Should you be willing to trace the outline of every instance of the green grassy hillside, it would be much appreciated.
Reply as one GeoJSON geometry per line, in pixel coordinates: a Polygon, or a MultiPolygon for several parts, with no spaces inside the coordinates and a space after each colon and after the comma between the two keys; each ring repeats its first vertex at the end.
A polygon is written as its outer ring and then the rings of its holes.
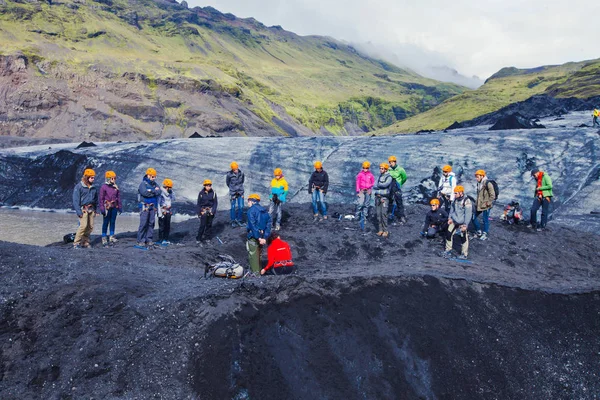
{"type": "Polygon", "coordinates": [[[531,69],[504,68],[487,80],[484,85],[476,90],[466,92],[460,95],[449,99],[433,109],[396,123],[377,132],[382,134],[391,133],[413,132],[423,129],[432,129],[437,130],[446,128],[455,121],[466,121],[491,112],[496,111],[512,103],[525,100],[534,95],[545,94],[556,97],[574,97],[585,98],[600,95],[600,59],[554,66],[547,66],[531,69]]]}
{"type": "MultiPolygon", "coordinates": [[[[29,3],[4,0],[5,6],[0,5],[0,54],[8,55],[22,52],[35,62],[41,60],[52,69],[53,75],[82,79],[91,70],[118,77],[131,73],[144,75],[149,91],[153,91],[153,82],[183,77],[236,97],[251,111],[270,124],[280,108],[297,122],[316,133],[323,127],[335,134],[344,134],[346,122],[365,130],[373,130],[426,110],[457,94],[464,92],[465,88],[424,78],[414,73],[359,54],[351,47],[326,37],[301,37],[277,27],[267,27],[253,19],[239,19],[230,14],[223,14],[210,7],[190,9],[175,2],[146,0],[100,0],[96,1],[66,0],[59,3],[29,3]]],[[[184,116],[186,103],[173,113],[184,116]]],[[[48,71],[39,70],[41,77],[48,71]]]]}

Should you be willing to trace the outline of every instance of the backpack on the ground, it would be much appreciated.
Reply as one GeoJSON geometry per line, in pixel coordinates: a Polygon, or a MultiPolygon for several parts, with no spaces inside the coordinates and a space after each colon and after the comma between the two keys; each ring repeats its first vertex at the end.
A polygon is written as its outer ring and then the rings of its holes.
{"type": "MultiPolygon", "coordinates": [[[[496,181],[492,179],[488,179],[488,182],[492,184],[495,194],[495,201],[498,199],[499,195],[499,187],[496,181]]],[[[489,194],[489,190],[486,184],[486,191],[487,189],[489,194]]]]}
{"type": "Polygon", "coordinates": [[[204,276],[206,279],[207,275],[213,276],[232,279],[236,279],[243,278],[244,274],[244,268],[240,264],[236,263],[232,257],[228,255],[219,255],[219,257],[222,261],[218,262],[215,264],[207,264],[205,270],[204,276]]]}

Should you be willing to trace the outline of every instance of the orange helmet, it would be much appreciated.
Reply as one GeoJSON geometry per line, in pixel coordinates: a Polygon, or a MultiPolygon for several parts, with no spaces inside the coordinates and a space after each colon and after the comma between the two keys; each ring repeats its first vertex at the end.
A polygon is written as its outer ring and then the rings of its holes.
{"type": "Polygon", "coordinates": [[[239,167],[237,163],[238,162],[233,161],[235,162],[233,162],[230,164],[230,168],[233,170],[237,170],[239,167]]]}
{"type": "Polygon", "coordinates": [[[380,168],[382,168],[386,170],[390,169],[389,168],[389,164],[385,163],[381,163],[380,166],[380,168]]]}
{"type": "Polygon", "coordinates": [[[148,168],[146,171],[146,175],[155,176],[157,175],[157,171],[153,168],[148,168]]]}
{"type": "Polygon", "coordinates": [[[171,188],[173,187],[173,181],[170,179],[166,178],[165,180],[164,178],[162,185],[166,187],[171,188]]]}
{"type": "Polygon", "coordinates": [[[254,194],[250,194],[248,197],[249,200],[253,200],[260,201],[261,199],[259,194],[253,193],[254,194]]]}
{"type": "Polygon", "coordinates": [[[83,175],[89,177],[95,177],[95,171],[92,169],[88,168],[87,170],[86,168],[83,175]]]}
{"type": "Polygon", "coordinates": [[[318,169],[322,168],[322,163],[321,161],[317,161],[314,163],[314,167],[317,169],[318,169]]]}
{"type": "Polygon", "coordinates": [[[369,161],[365,161],[362,163],[362,167],[363,169],[370,168],[371,165],[369,161]]]}
{"type": "Polygon", "coordinates": [[[397,158],[396,157],[392,155],[393,156],[389,156],[388,158],[388,162],[397,162],[397,158]]]}
{"type": "Polygon", "coordinates": [[[442,169],[443,172],[450,172],[452,171],[452,167],[449,165],[445,165],[442,169]]]}
{"type": "Polygon", "coordinates": [[[212,185],[212,181],[210,179],[206,179],[203,181],[203,185],[205,186],[208,185],[212,185]]]}
{"type": "Polygon", "coordinates": [[[438,206],[440,205],[440,201],[436,198],[434,200],[433,198],[430,202],[430,205],[438,205],[438,206]]]}
{"type": "Polygon", "coordinates": [[[486,174],[485,170],[480,169],[475,172],[475,176],[479,175],[480,176],[486,176],[486,174]]]}
{"type": "Polygon", "coordinates": [[[280,168],[276,168],[274,171],[274,176],[278,176],[282,175],[282,169],[280,168]]]}
{"type": "Polygon", "coordinates": [[[116,173],[113,171],[107,171],[105,174],[105,178],[109,179],[112,178],[116,178],[116,173]]]}
{"type": "Polygon", "coordinates": [[[464,193],[464,187],[460,185],[457,185],[454,189],[454,193],[464,193]]]}

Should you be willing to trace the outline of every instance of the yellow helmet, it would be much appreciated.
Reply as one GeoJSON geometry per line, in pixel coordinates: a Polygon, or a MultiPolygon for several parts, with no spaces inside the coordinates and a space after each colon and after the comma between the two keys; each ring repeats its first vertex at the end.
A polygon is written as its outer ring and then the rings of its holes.
{"type": "Polygon", "coordinates": [[[486,176],[486,174],[485,170],[479,169],[481,170],[477,170],[475,173],[475,176],[479,175],[482,176],[486,176]]]}
{"type": "Polygon", "coordinates": [[[450,172],[452,171],[452,167],[449,165],[445,165],[442,169],[443,172],[450,172]]]}
{"type": "Polygon", "coordinates": [[[321,161],[317,161],[314,163],[314,167],[317,169],[318,169],[322,168],[322,163],[321,161]]]}
{"type": "Polygon", "coordinates": [[[116,173],[113,171],[107,171],[105,174],[105,178],[109,179],[112,178],[116,178],[116,173]]]}
{"type": "Polygon", "coordinates": [[[464,187],[460,185],[457,185],[454,190],[454,193],[464,193],[464,187]]]}
{"type": "Polygon", "coordinates": [[[396,157],[392,155],[393,156],[389,156],[388,161],[389,162],[397,162],[397,158],[396,157]]]}
{"type": "Polygon", "coordinates": [[[259,194],[253,193],[254,194],[250,194],[248,198],[250,201],[250,199],[258,201],[262,200],[261,199],[259,194]]]}
{"type": "Polygon", "coordinates": [[[369,161],[364,161],[362,164],[362,168],[365,169],[370,168],[371,165],[369,161]]]}
{"type": "Polygon", "coordinates": [[[282,174],[282,169],[280,168],[276,168],[274,171],[274,175],[277,176],[283,175],[282,174]]]}
{"type": "Polygon", "coordinates": [[[237,170],[239,167],[237,163],[238,162],[233,161],[235,162],[233,162],[230,164],[230,168],[233,170],[237,170]]]}
{"type": "Polygon", "coordinates": [[[438,205],[438,206],[440,205],[440,201],[436,198],[435,198],[430,201],[430,205],[438,205]]]}
{"type": "Polygon", "coordinates": [[[92,169],[88,168],[87,170],[86,168],[83,175],[89,177],[95,177],[95,171],[92,169]]]}
{"type": "Polygon", "coordinates": [[[389,165],[386,163],[381,163],[380,166],[380,168],[382,168],[386,170],[390,169],[389,168],[389,165]]]}
{"type": "Polygon", "coordinates": [[[164,178],[162,185],[166,187],[171,188],[173,187],[173,181],[170,179],[166,178],[165,180],[164,178]]]}
{"type": "Polygon", "coordinates": [[[210,179],[206,179],[203,181],[203,185],[205,186],[208,185],[212,185],[212,181],[210,179]]]}
{"type": "Polygon", "coordinates": [[[146,171],[146,175],[155,176],[157,176],[157,171],[153,168],[148,168],[146,171]]]}

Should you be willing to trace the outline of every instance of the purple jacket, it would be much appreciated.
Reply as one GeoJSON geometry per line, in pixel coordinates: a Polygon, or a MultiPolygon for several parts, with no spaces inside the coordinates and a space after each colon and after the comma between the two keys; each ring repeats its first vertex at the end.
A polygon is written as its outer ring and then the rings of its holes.
{"type": "Polygon", "coordinates": [[[104,183],[101,188],[99,195],[99,206],[101,213],[105,213],[107,208],[115,208],[119,211],[122,211],[122,206],[120,194],[120,191],[116,185],[111,185],[104,183]],[[108,203],[111,203],[110,207],[108,203]]]}
{"type": "Polygon", "coordinates": [[[356,178],[356,191],[357,193],[365,189],[371,192],[371,190],[374,185],[375,181],[374,175],[369,171],[361,170],[358,174],[356,178]]]}

